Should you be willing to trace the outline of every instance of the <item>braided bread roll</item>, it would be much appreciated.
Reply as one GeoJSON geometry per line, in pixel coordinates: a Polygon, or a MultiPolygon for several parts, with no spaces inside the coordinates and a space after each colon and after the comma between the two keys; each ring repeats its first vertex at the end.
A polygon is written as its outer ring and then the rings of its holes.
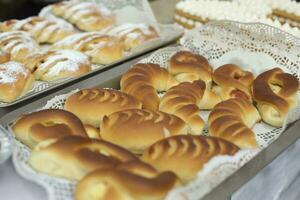
{"type": "Polygon", "coordinates": [[[118,60],[123,57],[124,49],[124,45],[122,41],[116,37],[102,34],[98,32],[88,32],[84,33],[79,33],[71,35],[56,43],[52,47],[52,49],[69,49],[79,51],[89,56],[92,62],[98,64],[109,64],[118,60]]]}
{"type": "Polygon", "coordinates": [[[207,60],[207,59],[200,55],[198,55],[188,51],[180,51],[176,53],[170,58],[170,63],[168,69],[168,70],[171,74],[175,76],[176,80],[180,82],[191,82],[195,80],[199,80],[199,79],[203,81],[208,85],[210,86],[212,81],[212,68],[207,60]]]}
{"type": "Polygon", "coordinates": [[[73,113],[85,124],[91,125],[95,127],[99,127],[100,123],[105,115],[109,115],[114,112],[127,109],[141,108],[142,104],[136,99],[132,96],[122,92],[116,90],[110,89],[83,89],[73,94],[67,98],[65,104],[64,108],[69,111],[73,113]]]}
{"type": "Polygon", "coordinates": [[[91,63],[86,55],[76,51],[70,50],[57,50],[55,51],[46,51],[48,52],[34,54],[28,57],[24,63],[27,68],[31,70],[34,75],[36,80],[51,81],[55,81],[61,79],[71,78],[79,76],[88,73],[91,69],[91,63]]]}
{"type": "Polygon", "coordinates": [[[79,181],[76,188],[75,195],[75,200],[122,200],[126,199],[135,200],[163,200],[166,195],[168,191],[180,184],[175,174],[171,172],[166,172],[158,173],[155,169],[148,165],[142,164],[137,164],[140,162],[133,161],[135,162],[126,163],[114,169],[97,170],[89,174],[79,181]]]}
{"type": "Polygon", "coordinates": [[[36,42],[28,33],[20,31],[10,31],[12,32],[8,32],[0,33],[0,49],[10,54],[12,60],[21,62],[25,60],[30,54],[37,51],[38,50],[38,46],[36,42]]]}
{"type": "Polygon", "coordinates": [[[256,103],[263,120],[264,121],[269,124],[276,127],[281,127],[290,109],[294,108],[298,103],[298,96],[299,82],[297,78],[290,74],[284,72],[279,68],[274,68],[261,74],[254,80],[252,88],[253,98],[256,103]]]}
{"type": "Polygon", "coordinates": [[[161,139],[171,136],[181,134],[187,134],[187,130],[188,128],[184,121],[174,115],[169,114],[157,111],[136,109],[131,109],[127,110],[124,110],[112,113],[113,114],[104,117],[100,126],[101,130],[100,135],[105,140],[121,146],[135,153],[140,154],[144,151],[143,150],[155,142],[161,139]]]}
{"type": "Polygon", "coordinates": [[[58,23],[58,21],[51,21],[42,17],[36,16],[32,17],[30,17],[22,20],[18,20],[14,19],[6,21],[0,24],[0,29],[2,32],[15,31],[22,31],[29,32],[32,36],[34,38],[40,43],[53,43],[58,41],[69,35],[74,34],[74,29],[70,28],[70,26],[67,26],[62,23],[58,23]]]}
{"type": "Polygon", "coordinates": [[[10,61],[10,54],[5,52],[0,49],[0,64],[10,61]]]}
{"type": "Polygon", "coordinates": [[[191,83],[187,82],[180,83],[180,84],[169,89],[162,98],[159,106],[159,110],[168,113],[173,114],[184,120],[189,126],[189,132],[193,134],[201,134],[204,126],[204,121],[199,115],[201,109],[209,109],[213,108],[216,104],[220,102],[220,98],[215,94],[205,87],[207,86],[203,81],[199,80],[191,83]]]}
{"type": "Polygon", "coordinates": [[[220,137],[229,141],[235,144],[241,148],[254,148],[258,146],[256,141],[254,132],[251,129],[252,126],[261,119],[259,114],[255,107],[248,100],[241,98],[234,98],[224,101],[223,101],[215,106],[209,116],[208,123],[209,131],[212,136],[220,137]]]}
{"type": "Polygon", "coordinates": [[[253,82],[254,78],[253,74],[251,72],[242,70],[241,68],[236,65],[232,64],[226,64],[216,69],[213,74],[213,81],[217,84],[213,87],[213,91],[219,95],[222,99],[222,100],[226,100],[232,98],[242,98],[247,99],[252,101],[252,99],[250,89],[253,82]]]}
{"type": "Polygon", "coordinates": [[[29,165],[35,170],[39,172],[45,173],[51,176],[55,176],[75,180],[79,180],[88,173],[97,169],[104,169],[113,168],[123,162],[126,162],[137,159],[132,153],[118,146],[102,140],[92,139],[79,136],[66,136],[58,139],[52,139],[42,142],[35,147],[29,158],[29,165]]]}
{"type": "Polygon", "coordinates": [[[143,108],[154,110],[158,109],[160,99],[157,92],[161,92],[166,91],[173,86],[177,84],[177,82],[172,76],[166,69],[160,67],[159,65],[150,63],[146,64],[142,63],[138,63],[128,70],[122,77],[120,82],[121,90],[122,91],[132,95],[143,103],[143,108]]]}
{"type": "Polygon", "coordinates": [[[39,143],[48,139],[57,138],[62,137],[68,135],[77,135],[87,137],[86,132],[82,123],[75,115],[69,112],[64,110],[54,109],[47,109],[23,115],[18,118],[12,127],[12,129],[17,139],[23,143],[31,148],[35,147],[39,143]]]}
{"type": "Polygon", "coordinates": [[[52,5],[52,10],[53,14],[66,20],[73,24],[78,28],[84,31],[98,31],[107,27],[113,26],[115,23],[115,15],[107,8],[93,2],[80,2],[72,0],[73,1],[65,1],[52,5]]]}
{"type": "Polygon", "coordinates": [[[223,139],[205,136],[185,135],[178,135],[161,140],[155,143],[146,149],[141,159],[145,162],[150,164],[155,167],[159,171],[164,171],[169,170],[175,173],[182,181],[187,182],[195,178],[197,174],[208,161],[213,157],[219,155],[234,155],[239,149],[237,146],[223,139]]]}
{"type": "MultiPolygon", "coordinates": [[[[19,97],[32,89],[34,84],[34,77],[33,77],[28,69],[26,69],[24,65],[20,63],[12,61],[11,61],[0,64],[0,101],[5,102],[13,102],[19,97]]],[[[6,57],[3,61],[7,59],[6,57]]]]}

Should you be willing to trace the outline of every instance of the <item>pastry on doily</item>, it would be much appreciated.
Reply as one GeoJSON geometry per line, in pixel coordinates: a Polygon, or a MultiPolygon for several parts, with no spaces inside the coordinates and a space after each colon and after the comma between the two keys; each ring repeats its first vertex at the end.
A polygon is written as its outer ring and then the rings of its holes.
{"type": "Polygon", "coordinates": [[[7,102],[11,102],[15,100],[22,95],[29,91],[33,88],[34,81],[34,77],[33,76],[30,72],[23,64],[13,61],[11,61],[0,64],[0,101],[7,102]]]}
{"type": "Polygon", "coordinates": [[[10,61],[10,54],[5,52],[0,49],[0,64],[10,61]]]}
{"type": "Polygon", "coordinates": [[[109,9],[102,5],[100,5],[94,2],[80,2],[73,0],[69,1],[63,1],[52,5],[52,10],[53,14],[66,20],[73,24],[78,28],[84,31],[98,31],[111,26],[115,25],[115,15],[109,9]]]}
{"type": "Polygon", "coordinates": [[[53,43],[58,41],[69,35],[74,34],[74,29],[73,29],[68,26],[66,26],[62,23],[58,23],[58,21],[52,21],[38,16],[34,16],[22,20],[18,20],[14,19],[5,21],[0,24],[0,30],[4,32],[13,31],[22,31],[29,32],[32,36],[34,38],[40,43],[53,43]]]}
{"type": "Polygon", "coordinates": [[[100,32],[88,32],[84,33],[79,33],[71,35],[56,43],[50,48],[55,49],[70,49],[74,50],[79,51],[89,56],[92,62],[98,64],[109,64],[118,60],[122,58],[124,53],[124,44],[119,38],[99,33],[100,32]]]}
{"type": "Polygon", "coordinates": [[[33,54],[27,58],[24,62],[26,67],[31,70],[37,80],[49,81],[53,81],[61,79],[70,78],[82,75],[87,73],[91,71],[91,63],[86,55],[76,51],[70,50],[55,50],[51,51],[46,52],[33,54]]]}

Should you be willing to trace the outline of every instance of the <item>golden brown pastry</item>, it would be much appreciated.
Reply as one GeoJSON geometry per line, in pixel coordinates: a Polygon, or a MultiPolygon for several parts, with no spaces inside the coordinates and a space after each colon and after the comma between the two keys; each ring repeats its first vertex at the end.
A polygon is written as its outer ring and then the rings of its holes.
{"type": "Polygon", "coordinates": [[[132,153],[118,146],[102,140],[92,139],[79,136],[67,136],[56,139],[50,139],[40,143],[33,150],[29,158],[29,163],[32,168],[39,172],[45,173],[51,176],[55,176],[75,180],[79,180],[88,173],[97,169],[102,169],[113,168],[121,163],[137,159],[132,153]]]}
{"type": "Polygon", "coordinates": [[[163,200],[166,195],[168,191],[180,184],[175,174],[169,171],[160,173],[158,173],[155,169],[148,165],[142,164],[137,164],[138,162],[134,161],[136,162],[126,163],[114,169],[97,170],[89,174],[79,181],[76,187],[75,196],[75,200],[146,200],[163,200]]]}
{"type": "Polygon", "coordinates": [[[10,53],[11,57],[12,60],[21,62],[25,60],[30,54],[37,51],[38,50],[38,46],[36,42],[28,33],[20,31],[10,31],[12,32],[8,32],[0,33],[0,49],[8,53],[10,53]]]}
{"type": "Polygon", "coordinates": [[[118,37],[124,42],[125,48],[127,51],[136,47],[147,41],[160,37],[154,28],[154,27],[144,24],[131,24],[127,23],[129,24],[124,24],[111,28],[105,32],[110,35],[112,35],[118,37]]]}
{"type": "Polygon", "coordinates": [[[10,61],[10,54],[5,52],[0,49],[0,64],[10,61]]]}
{"type": "Polygon", "coordinates": [[[76,51],[70,50],[58,50],[54,51],[49,51],[41,53],[37,53],[32,55],[28,57],[24,63],[27,68],[31,70],[34,75],[36,80],[49,81],[54,81],[62,79],[71,78],[79,76],[87,73],[91,71],[91,63],[86,55],[76,51]]]}
{"type": "Polygon", "coordinates": [[[213,157],[219,155],[233,155],[240,149],[235,145],[225,140],[218,138],[210,137],[206,136],[184,135],[171,136],[173,137],[166,138],[155,143],[146,149],[142,157],[143,161],[155,167],[158,171],[162,172],[168,170],[173,171],[182,181],[187,182],[195,178],[197,174],[208,161],[213,157]]]}
{"type": "Polygon", "coordinates": [[[175,76],[176,80],[180,82],[187,82],[185,81],[191,82],[195,80],[201,80],[205,82],[208,86],[210,86],[212,81],[212,68],[207,60],[207,59],[200,55],[187,51],[180,51],[176,53],[170,58],[170,63],[168,69],[168,70],[171,74],[175,76]]]}
{"type": "Polygon", "coordinates": [[[33,88],[34,81],[34,77],[33,77],[28,69],[26,69],[24,65],[20,63],[12,61],[11,61],[0,64],[0,101],[5,102],[11,102],[15,100],[22,95],[29,91],[33,88]]]}
{"type": "Polygon", "coordinates": [[[143,150],[155,142],[161,139],[171,136],[181,134],[187,134],[188,127],[183,120],[173,115],[158,111],[135,109],[129,109],[116,112],[104,117],[100,126],[101,130],[100,135],[105,140],[121,146],[135,153],[140,154],[144,151],[143,150]]]}
{"type": "Polygon", "coordinates": [[[252,88],[253,98],[262,117],[263,121],[273,126],[278,127],[282,126],[287,115],[290,109],[294,108],[298,103],[298,96],[299,82],[297,78],[290,74],[284,72],[279,68],[274,68],[261,74],[254,80],[252,88]]]}
{"type": "Polygon", "coordinates": [[[73,0],[69,1],[64,1],[52,5],[52,13],[57,16],[62,18],[77,26],[80,29],[84,31],[98,31],[107,27],[115,25],[115,16],[109,9],[94,2],[80,2],[73,0]]]}
{"type": "Polygon", "coordinates": [[[233,98],[228,100],[227,100],[220,103],[215,106],[209,116],[208,122],[208,126],[210,135],[223,138],[235,144],[241,148],[254,148],[258,146],[254,133],[251,129],[252,126],[261,119],[259,114],[257,110],[253,104],[249,101],[245,99],[241,98],[233,98]]]}
{"type": "Polygon", "coordinates": [[[125,92],[134,96],[143,103],[143,108],[154,110],[158,109],[160,99],[157,92],[161,92],[166,91],[170,88],[178,83],[166,69],[160,67],[159,65],[150,63],[146,64],[142,63],[138,63],[131,68],[122,76],[120,84],[121,88],[121,91],[125,92]]]}
{"type": "Polygon", "coordinates": [[[31,113],[20,116],[17,120],[12,127],[12,129],[17,139],[31,148],[35,147],[39,143],[48,139],[57,138],[62,137],[68,135],[77,135],[85,137],[89,137],[88,136],[81,121],[73,114],[69,112],[64,110],[54,109],[46,109],[31,113]]]}
{"type": "Polygon", "coordinates": [[[84,127],[87,134],[89,138],[100,139],[101,139],[100,134],[100,133],[99,129],[98,129],[91,125],[87,124],[85,124],[84,127]]]}
{"type": "Polygon", "coordinates": [[[22,20],[18,20],[14,19],[6,21],[0,24],[0,31],[4,32],[13,31],[22,31],[29,32],[32,36],[34,38],[40,43],[53,43],[60,40],[69,35],[74,34],[74,30],[68,26],[66,26],[62,23],[58,23],[58,21],[52,21],[38,16],[34,16],[22,20]]]}
{"type": "Polygon", "coordinates": [[[226,100],[232,98],[243,98],[252,101],[250,89],[253,82],[254,78],[253,74],[251,72],[242,70],[241,68],[236,65],[232,64],[226,64],[216,69],[213,74],[213,81],[217,84],[213,86],[213,91],[219,95],[222,99],[222,100],[226,100]]]}
{"type": "Polygon", "coordinates": [[[122,92],[116,90],[110,89],[84,89],[79,91],[68,97],[65,103],[65,109],[73,113],[80,118],[83,123],[91,125],[95,127],[99,127],[100,122],[105,115],[108,115],[114,112],[126,109],[141,108],[142,104],[136,99],[132,96],[122,92]]]}
{"type": "Polygon", "coordinates": [[[180,83],[180,84],[169,89],[162,98],[160,102],[159,110],[168,113],[173,114],[177,116],[186,122],[189,126],[189,132],[193,134],[201,134],[204,126],[204,122],[199,115],[201,109],[209,109],[213,108],[216,104],[220,102],[220,98],[215,94],[206,88],[206,83],[200,80],[198,80],[191,83],[187,82],[180,83]]]}
{"type": "Polygon", "coordinates": [[[69,49],[79,51],[89,56],[92,62],[98,64],[109,64],[118,60],[123,57],[124,50],[124,46],[123,42],[119,39],[113,36],[105,35],[98,32],[86,32],[84,33],[79,33],[71,35],[56,43],[52,47],[52,49],[69,49]]]}

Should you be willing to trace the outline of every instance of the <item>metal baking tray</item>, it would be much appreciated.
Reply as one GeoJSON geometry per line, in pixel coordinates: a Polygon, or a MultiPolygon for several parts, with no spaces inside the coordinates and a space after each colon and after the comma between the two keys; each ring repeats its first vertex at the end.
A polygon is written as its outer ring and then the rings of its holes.
{"type": "MultiPolygon", "coordinates": [[[[289,126],[285,132],[274,142],[264,149],[245,165],[224,181],[212,191],[202,198],[204,200],[213,200],[230,199],[230,196],[258,173],[263,168],[269,164],[273,160],[290,145],[294,143],[300,136],[299,134],[296,134],[300,128],[300,124],[299,120],[289,126]]],[[[35,110],[45,105],[47,101],[56,96],[62,94],[64,94],[76,89],[99,87],[106,87],[118,89],[121,75],[129,69],[131,65],[151,54],[149,53],[131,60],[116,67],[77,83],[64,88],[59,91],[35,100],[31,100],[32,102],[20,107],[13,107],[14,110],[0,118],[0,125],[6,126],[13,121],[21,114],[35,110]]],[[[3,108],[0,108],[2,113],[9,112],[10,109],[3,110],[3,108]]]]}
{"type": "Polygon", "coordinates": [[[9,103],[0,102],[0,107],[6,107],[14,105],[36,96],[42,93],[44,93],[53,89],[71,82],[75,82],[81,80],[95,74],[100,73],[106,70],[114,67],[121,63],[154,50],[158,48],[162,47],[175,41],[183,34],[183,30],[177,26],[172,24],[165,25],[159,25],[161,38],[149,41],[135,49],[123,58],[113,63],[106,65],[101,66],[101,67],[91,71],[91,72],[73,78],[69,78],[61,81],[51,83],[51,82],[47,83],[46,86],[38,87],[37,90],[31,91],[25,94],[14,101],[9,103]]]}

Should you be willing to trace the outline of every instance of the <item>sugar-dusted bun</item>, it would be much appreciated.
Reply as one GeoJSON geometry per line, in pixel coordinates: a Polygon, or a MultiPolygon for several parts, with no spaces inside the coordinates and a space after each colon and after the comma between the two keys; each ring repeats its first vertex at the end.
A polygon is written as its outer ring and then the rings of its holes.
{"type": "Polygon", "coordinates": [[[84,127],[87,134],[89,138],[100,139],[101,139],[100,134],[100,133],[99,129],[98,129],[91,125],[87,124],[85,124],[84,127]]]}
{"type": "Polygon", "coordinates": [[[189,126],[189,132],[193,134],[201,134],[204,126],[204,122],[199,115],[201,109],[209,109],[213,108],[216,104],[220,102],[220,98],[215,94],[206,88],[206,84],[200,80],[198,80],[191,83],[189,82],[184,82],[169,89],[162,98],[158,109],[164,112],[173,114],[184,120],[189,126]]]}
{"type": "Polygon", "coordinates": [[[155,167],[160,172],[168,170],[173,171],[181,180],[185,182],[189,181],[195,177],[197,173],[201,170],[205,163],[206,163],[213,157],[219,155],[232,155],[236,153],[239,149],[236,145],[225,140],[218,138],[210,137],[206,136],[184,135],[179,135],[171,137],[158,141],[146,149],[141,159],[145,162],[155,167]]]}
{"type": "Polygon", "coordinates": [[[242,70],[239,66],[232,64],[226,64],[216,69],[213,74],[213,80],[216,85],[214,85],[213,90],[216,93],[223,99],[221,100],[226,100],[232,98],[243,98],[252,101],[250,89],[253,82],[254,78],[253,74],[251,72],[242,70]]]}
{"type": "Polygon", "coordinates": [[[157,93],[158,92],[166,91],[167,90],[178,83],[173,77],[166,69],[160,67],[159,65],[150,63],[145,64],[143,63],[138,63],[131,68],[122,76],[120,84],[121,86],[121,91],[125,92],[134,96],[143,103],[143,108],[157,110],[159,105],[159,97],[157,93]]]}
{"type": "Polygon", "coordinates": [[[5,52],[0,49],[0,64],[10,61],[10,54],[5,52]]]}
{"type": "Polygon", "coordinates": [[[0,49],[4,50],[5,52],[10,53],[11,57],[12,60],[21,62],[25,60],[29,55],[38,50],[38,45],[34,39],[27,33],[22,31],[12,31],[8,32],[0,33],[0,49]]]}
{"type": "Polygon", "coordinates": [[[0,64],[0,101],[6,102],[10,102],[14,101],[19,97],[27,92],[32,89],[34,82],[34,78],[31,74],[29,70],[25,68],[25,66],[18,62],[11,61],[0,64]]]}
{"type": "Polygon", "coordinates": [[[54,49],[69,49],[79,51],[89,56],[92,62],[98,64],[109,64],[118,60],[123,57],[124,49],[124,45],[122,41],[118,38],[113,36],[105,35],[98,32],[86,32],[82,33],[79,33],[71,35],[61,40],[54,44],[51,48],[54,49]]]}
{"type": "Polygon", "coordinates": [[[75,0],[70,1],[65,1],[52,5],[52,10],[53,14],[66,20],[73,24],[78,28],[84,31],[98,31],[103,29],[107,27],[113,26],[115,23],[115,16],[109,9],[94,2],[79,2],[75,0]]]}
{"type": "Polygon", "coordinates": [[[70,50],[58,50],[54,51],[49,51],[41,53],[34,54],[28,57],[25,62],[25,66],[31,70],[37,80],[50,81],[54,81],[56,80],[70,78],[82,75],[91,71],[91,63],[89,60],[88,56],[76,51],[70,50]]]}
{"type": "Polygon", "coordinates": [[[187,134],[187,130],[188,128],[184,121],[174,115],[173,115],[158,111],[135,109],[130,109],[128,110],[124,110],[112,113],[113,114],[104,117],[101,124],[101,129],[100,136],[105,140],[121,146],[135,153],[140,154],[142,153],[144,149],[159,140],[171,136],[181,134],[187,134]]]}
{"type": "Polygon", "coordinates": [[[75,200],[146,200],[163,200],[166,195],[168,191],[175,187],[181,185],[175,174],[169,171],[165,172],[159,173],[154,169],[148,165],[139,163],[135,161],[113,169],[97,170],[89,174],[79,181],[76,187],[75,196],[75,200]]]}
{"type": "Polygon", "coordinates": [[[74,34],[75,30],[71,28],[69,27],[71,26],[66,26],[62,23],[58,23],[58,21],[52,21],[38,16],[34,16],[21,20],[16,20],[14,19],[6,21],[0,24],[0,30],[4,32],[13,31],[22,31],[29,32],[33,38],[34,38],[40,43],[53,43],[64,38],[65,37],[69,35],[74,34]]]}
{"type": "Polygon", "coordinates": [[[138,100],[132,96],[122,92],[116,90],[110,89],[84,89],[79,91],[68,97],[65,103],[65,109],[75,114],[85,124],[91,125],[95,127],[99,127],[100,122],[105,115],[108,115],[114,112],[126,109],[141,108],[142,104],[138,100]]]}
{"type": "Polygon", "coordinates": [[[208,122],[208,126],[210,135],[223,138],[235,144],[241,148],[254,148],[258,146],[256,140],[254,132],[251,129],[252,126],[261,119],[259,114],[257,110],[251,102],[245,99],[241,98],[234,98],[224,101],[223,101],[215,106],[209,116],[208,122]]]}
{"type": "Polygon", "coordinates": [[[185,81],[191,82],[195,80],[202,80],[208,85],[210,85],[212,80],[212,68],[207,60],[207,59],[200,55],[187,51],[179,51],[171,57],[170,62],[168,69],[169,72],[180,82],[187,82],[185,81]]]}
{"type": "Polygon", "coordinates": [[[125,50],[129,50],[134,48],[140,45],[145,42],[159,37],[159,36],[154,27],[144,24],[134,24],[126,23],[128,24],[124,24],[114,27],[113,27],[106,32],[107,34],[112,35],[119,37],[123,42],[124,40],[125,50]]]}
{"type": "Polygon", "coordinates": [[[274,68],[259,75],[254,81],[252,90],[253,94],[253,98],[256,104],[264,122],[276,127],[281,127],[290,109],[294,108],[298,103],[298,96],[299,82],[297,78],[290,74],[284,72],[279,68],[274,68]]]}
{"type": "Polygon", "coordinates": [[[51,176],[55,176],[75,180],[79,180],[88,173],[97,169],[102,169],[113,168],[123,162],[137,159],[132,153],[118,146],[102,140],[92,139],[79,136],[67,136],[57,139],[51,139],[40,143],[32,152],[29,159],[29,163],[32,168],[39,172],[45,173],[51,176]]]}
{"type": "Polygon", "coordinates": [[[46,109],[35,112],[23,115],[19,117],[12,127],[12,129],[17,139],[31,148],[32,148],[41,142],[48,139],[61,137],[67,135],[79,135],[87,138],[87,135],[83,125],[79,119],[73,114],[69,112],[64,110],[54,109],[46,109]]]}

